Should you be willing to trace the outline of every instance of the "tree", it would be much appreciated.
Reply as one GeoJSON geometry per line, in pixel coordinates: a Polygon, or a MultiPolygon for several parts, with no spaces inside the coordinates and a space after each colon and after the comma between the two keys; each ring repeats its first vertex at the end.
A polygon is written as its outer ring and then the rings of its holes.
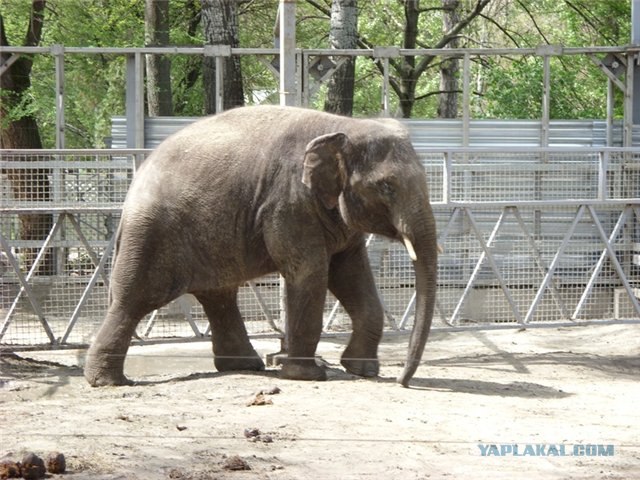
{"type": "MultiPolygon", "coordinates": [[[[433,64],[437,57],[430,55],[422,56],[418,62],[415,56],[409,55],[400,60],[394,59],[390,62],[396,75],[389,82],[398,96],[403,118],[410,118],[415,102],[420,98],[416,96],[416,87],[420,78],[433,64]]],[[[442,7],[421,8],[419,0],[403,0],[405,19],[405,24],[402,47],[406,49],[413,49],[427,46],[424,42],[419,40],[419,18],[422,13],[441,10],[442,7]]],[[[475,5],[462,17],[449,28],[430,48],[439,49],[444,48],[457,38],[461,31],[465,28],[478,16],[491,0],[475,0],[475,5]]],[[[444,0],[445,6],[450,2],[444,0]]]]}
{"type": "MultiPolygon", "coordinates": [[[[146,55],[147,104],[149,116],[168,116],[173,115],[171,81],[171,63],[169,57],[164,55],[146,55]]],[[[145,0],[145,42],[147,46],[169,46],[170,35],[169,8],[169,0],[145,0]]]]}
{"type": "MultiPolygon", "coordinates": [[[[235,0],[202,0],[202,17],[204,33],[206,44],[213,45],[227,45],[233,48],[239,46],[239,33],[237,9],[239,3],[235,0]]],[[[225,110],[244,104],[244,94],[240,61],[238,56],[229,56],[224,59],[223,104],[225,110]]],[[[215,58],[206,56],[203,65],[203,79],[205,94],[205,113],[210,114],[216,112],[215,86],[216,82],[216,71],[215,58]]]]}
{"type": "MultiPolygon", "coordinates": [[[[31,110],[30,98],[32,58],[26,55],[14,56],[3,51],[0,55],[0,64],[11,66],[0,76],[0,148],[9,149],[42,149],[42,143],[36,117],[31,110]]],[[[16,169],[7,171],[14,198],[18,201],[36,200],[45,202],[50,200],[51,190],[47,169],[16,169]]],[[[52,215],[43,213],[20,214],[20,239],[25,240],[42,240],[46,238],[53,225],[52,215]]],[[[22,46],[37,46],[41,40],[46,0],[32,0],[28,24],[22,46]]],[[[47,253],[40,263],[38,273],[47,274],[52,273],[52,256],[47,253]]],[[[25,267],[30,270],[37,253],[36,249],[25,249],[24,253],[25,267]]],[[[10,46],[5,29],[3,16],[0,11],[0,46],[10,46]]],[[[38,159],[30,156],[23,156],[24,161],[38,159]]]]}
{"type": "MultiPolygon", "coordinates": [[[[331,48],[340,49],[357,49],[358,38],[357,23],[357,0],[333,0],[330,15],[330,26],[329,41],[331,48]]],[[[329,81],[327,95],[324,107],[325,111],[352,116],[356,61],[356,57],[350,57],[334,72],[329,81]]]]}

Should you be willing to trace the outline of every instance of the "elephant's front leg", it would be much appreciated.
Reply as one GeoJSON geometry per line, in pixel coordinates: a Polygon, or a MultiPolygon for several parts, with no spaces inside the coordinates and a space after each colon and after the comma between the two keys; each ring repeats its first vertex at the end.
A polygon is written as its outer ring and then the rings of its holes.
{"type": "Polygon", "coordinates": [[[259,371],[264,370],[265,365],[251,344],[237,304],[237,287],[228,288],[196,293],[196,297],[201,304],[209,320],[212,332],[212,344],[214,355],[214,363],[218,371],[243,370],[252,370],[259,371]]]}
{"type": "Polygon", "coordinates": [[[364,242],[359,244],[341,253],[334,255],[331,261],[329,273],[329,288],[345,309],[353,321],[353,332],[347,347],[342,356],[341,362],[347,371],[360,376],[369,377],[377,376],[379,372],[379,362],[377,358],[377,350],[383,331],[384,311],[376,289],[364,242]]]}
{"type": "Polygon", "coordinates": [[[288,357],[284,362],[281,374],[282,378],[301,380],[326,380],[327,376],[325,370],[315,362],[316,349],[321,336],[323,316],[327,285],[327,275],[326,270],[316,271],[303,277],[292,275],[288,278],[285,274],[286,288],[288,357]]]}

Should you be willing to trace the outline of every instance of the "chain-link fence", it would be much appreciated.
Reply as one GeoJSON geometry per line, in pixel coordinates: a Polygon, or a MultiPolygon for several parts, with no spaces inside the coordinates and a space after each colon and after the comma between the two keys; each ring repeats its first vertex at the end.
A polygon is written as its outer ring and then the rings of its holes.
{"type": "MultiPolygon", "coordinates": [[[[427,170],[441,247],[435,327],[494,327],[557,324],[586,321],[638,321],[640,314],[640,149],[603,148],[422,148],[417,148],[427,170]]],[[[105,315],[114,236],[122,204],[136,165],[147,152],[139,150],[43,151],[4,151],[0,152],[0,343],[14,347],[40,345],[61,346],[87,344],[105,315]]],[[[411,329],[414,304],[414,271],[403,246],[373,235],[368,242],[370,259],[386,312],[387,330],[411,329]]],[[[186,295],[146,317],[139,325],[138,334],[142,339],[200,338],[209,335],[207,319],[194,297],[186,295]]],[[[238,299],[250,334],[277,334],[284,329],[279,276],[273,274],[244,285],[238,299]]],[[[329,294],[326,305],[324,330],[330,332],[350,330],[350,321],[340,305],[329,294]]]]}

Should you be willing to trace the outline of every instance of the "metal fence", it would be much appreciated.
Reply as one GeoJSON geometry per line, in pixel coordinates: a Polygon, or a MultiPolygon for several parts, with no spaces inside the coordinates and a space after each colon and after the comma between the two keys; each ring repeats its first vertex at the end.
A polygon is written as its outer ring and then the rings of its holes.
{"type": "MultiPolygon", "coordinates": [[[[428,147],[418,140],[415,145],[426,167],[441,246],[435,328],[483,328],[550,325],[590,321],[639,322],[640,313],[640,149],[596,147],[550,148],[528,147],[428,147]]],[[[88,343],[102,319],[106,309],[114,234],[127,189],[137,163],[149,150],[0,150],[0,344],[15,347],[46,345],[57,348],[88,343]],[[22,223],[24,218],[42,220],[40,239],[29,239],[22,223]]],[[[401,245],[373,235],[369,240],[369,254],[386,312],[386,329],[399,330],[411,328],[414,304],[414,275],[410,260],[401,245]]],[[[138,335],[144,340],[203,338],[209,334],[207,318],[193,297],[186,295],[148,316],[139,324],[138,335]]],[[[250,334],[277,334],[282,327],[279,276],[269,275],[242,286],[238,299],[250,334]]],[[[326,303],[325,332],[348,331],[351,323],[339,304],[330,297],[326,303]]]]}

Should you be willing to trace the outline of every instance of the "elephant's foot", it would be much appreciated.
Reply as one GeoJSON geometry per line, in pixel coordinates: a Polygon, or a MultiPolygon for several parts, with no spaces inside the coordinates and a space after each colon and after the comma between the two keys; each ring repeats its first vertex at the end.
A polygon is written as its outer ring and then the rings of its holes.
{"type": "Polygon", "coordinates": [[[101,366],[94,360],[87,360],[84,370],[84,377],[92,387],[115,386],[119,386],[132,385],[133,383],[124,375],[122,366],[101,366]]]}
{"type": "Polygon", "coordinates": [[[327,379],[327,375],[325,369],[316,364],[315,360],[297,360],[287,359],[283,362],[283,366],[281,372],[280,377],[284,379],[314,381],[323,381],[327,379]]]}
{"type": "Polygon", "coordinates": [[[255,351],[253,351],[245,355],[226,356],[222,355],[216,355],[214,361],[215,367],[219,372],[234,371],[261,371],[265,370],[265,364],[255,351]]]}
{"type": "Polygon", "coordinates": [[[348,372],[363,377],[376,377],[379,373],[379,363],[378,359],[369,355],[361,354],[359,355],[347,348],[341,358],[341,363],[348,372]]]}

